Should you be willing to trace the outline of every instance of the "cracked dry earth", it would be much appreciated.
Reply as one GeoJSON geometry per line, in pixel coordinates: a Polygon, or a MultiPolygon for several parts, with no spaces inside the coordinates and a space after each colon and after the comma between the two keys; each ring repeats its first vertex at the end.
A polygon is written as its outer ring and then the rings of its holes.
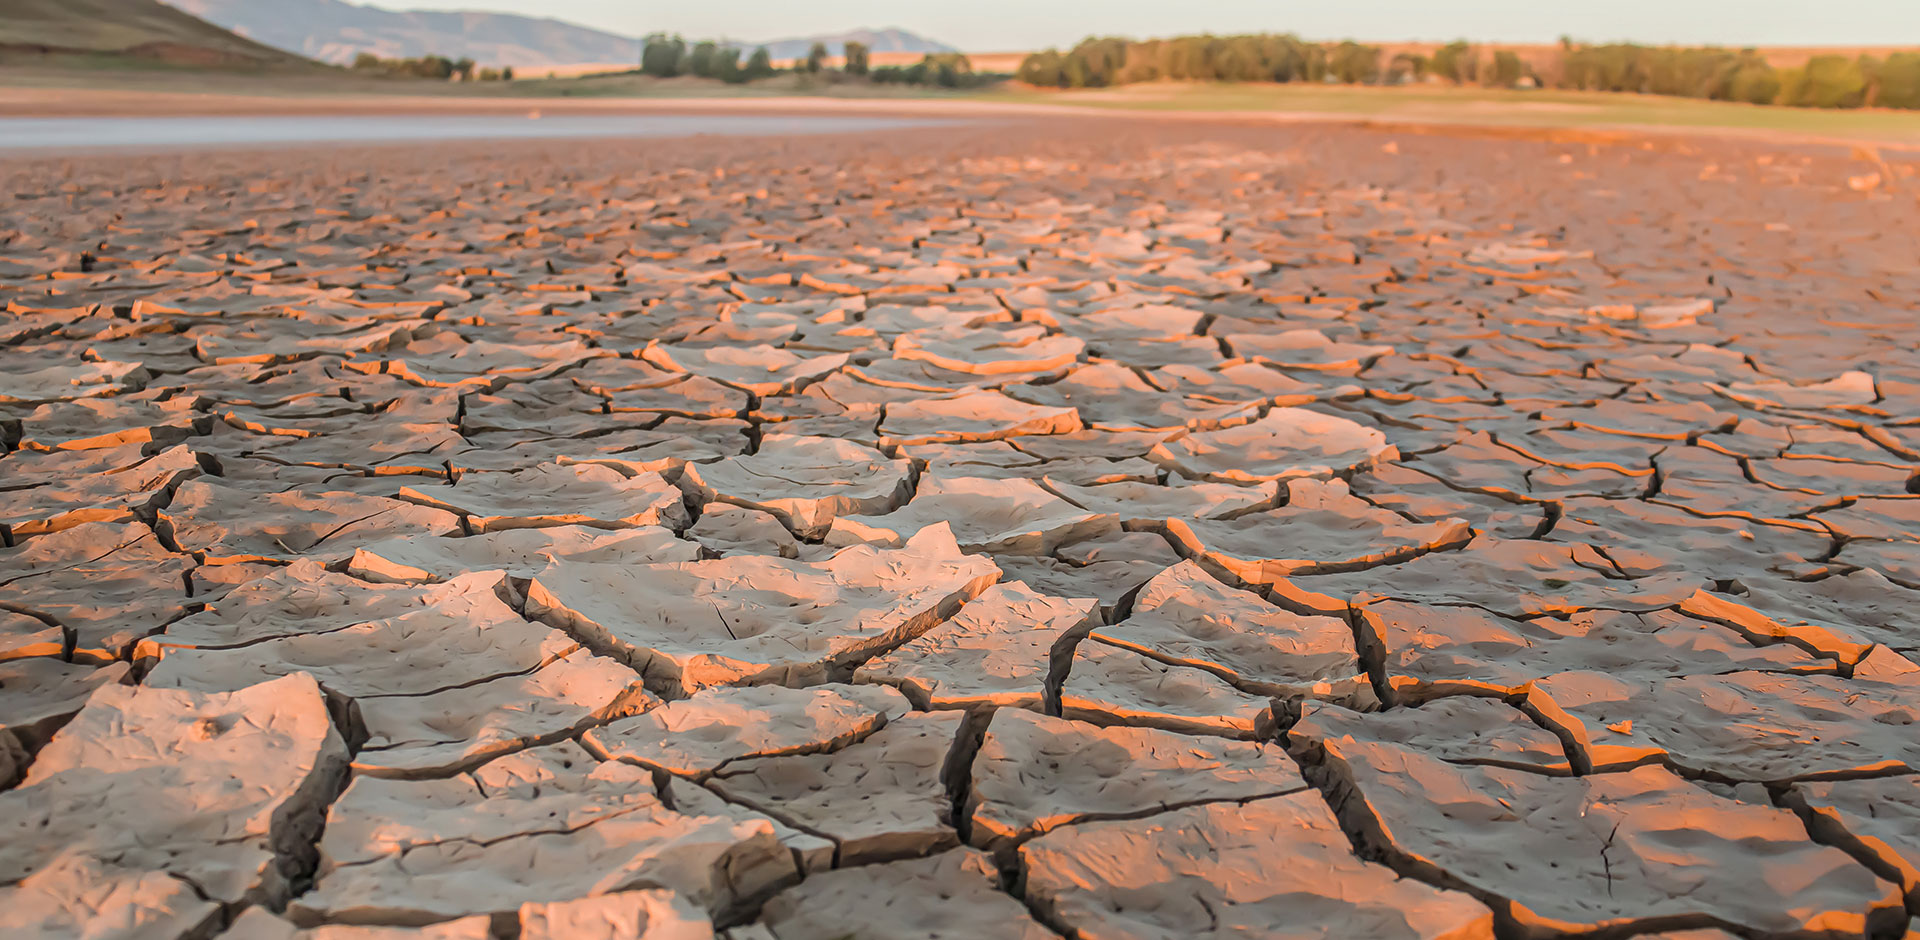
{"type": "Polygon", "coordinates": [[[0,403],[0,932],[11,938],[779,938],[1901,938],[1920,909],[1920,360],[1911,167],[1862,194],[1852,156],[1730,143],[1591,142],[1128,122],[987,124],[837,139],[510,145],[482,154],[407,149],[14,162],[0,213],[0,403]]]}

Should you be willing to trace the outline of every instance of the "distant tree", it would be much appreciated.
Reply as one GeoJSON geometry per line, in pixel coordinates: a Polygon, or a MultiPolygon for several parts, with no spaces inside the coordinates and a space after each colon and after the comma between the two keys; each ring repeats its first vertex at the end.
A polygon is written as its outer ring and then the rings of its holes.
{"type": "Polygon", "coordinates": [[[1829,108],[1845,108],[1858,107],[1864,102],[1867,84],[1866,76],[1859,62],[1841,55],[1823,55],[1813,57],[1800,69],[1790,70],[1782,82],[1781,103],[1806,107],[1829,108]]]}
{"type": "Polygon", "coordinates": [[[1650,66],[1654,64],[1645,47],[1629,44],[1616,43],[1600,46],[1582,45],[1562,53],[1561,70],[1563,87],[1592,91],[1643,92],[1648,90],[1651,80],[1650,66]]]}
{"type": "MultiPolygon", "coordinates": [[[[1203,55],[1204,70],[1210,73],[1212,81],[1233,82],[1260,81],[1267,79],[1265,64],[1256,43],[1248,41],[1251,37],[1229,37],[1209,44],[1203,55]]],[[[1145,57],[1136,57],[1130,47],[1126,66],[1122,70],[1117,82],[1125,83],[1143,79],[1137,78],[1136,61],[1145,57]]]]}
{"type": "Polygon", "coordinates": [[[741,52],[737,47],[722,46],[715,51],[711,68],[713,77],[729,83],[744,83],[748,77],[741,66],[740,59],[741,52]]]}
{"type": "Polygon", "coordinates": [[[970,60],[962,54],[957,53],[927,54],[918,62],[909,66],[880,66],[870,69],[870,79],[879,84],[932,85],[949,88],[968,87],[979,83],[980,79],[973,71],[970,60]]]}
{"type": "Polygon", "coordinates": [[[415,58],[393,59],[384,59],[369,53],[359,53],[351,66],[356,70],[381,72],[391,76],[446,80],[458,75],[464,78],[472,76],[473,62],[463,59],[457,62],[442,56],[428,55],[415,58]]]}
{"type": "Polygon", "coordinates": [[[1408,52],[1402,52],[1395,55],[1389,63],[1386,73],[1388,82],[1397,84],[1424,80],[1430,66],[1429,59],[1425,56],[1408,52]]]}
{"type": "Polygon", "coordinates": [[[1256,37],[1266,67],[1268,80],[1283,82],[1307,80],[1313,57],[1311,45],[1292,35],[1269,36],[1256,37]]]}
{"type": "Polygon", "coordinates": [[[1489,77],[1489,83],[1496,87],[1507,88],[1517,87],[1526,74],[1526,66],[1517,54],[1511,50],[1501,49],[1494,52],[1489,77]]]}
{"type": "Polygon", "coordinates": [[[719,50],[717,43],[710,41],[703,41],[694,45],[686,60],[686,71],[695,76],[706,78],[717,78],[716,66],[719,50]]]}
{"type": "Polygon", "coordinates": [[[816,74],[820,72],[828,55],[828,51],[824,43],[814,42],[811,47],[802,65],[802,69],[809,74],[816,74]]]}
{"type": "Polygon", "coordinates": [[[453,73],[459,77],[461,81],[472,81],[476,64],[471,58],[463,57],[453,62],[453,73]]]}
{"type": "Polygon", "coordinates": [[[644,39],[641,61],[641,72],[651,76],[665,78],[681,74],[686,48],[684,40],[678,37],[655,32],[644,39]]]}
{"type": "Polygon", "coordinates": [[[1167,42],[1159,40],[1129,43],[1125,48],[1118,73],[1113,78],[1113,84],[1121,84],[1160,81],[1164,76],[1164,55],[1167,42]]]}
{"type": "Polygon", "coordinates": [[[1790,68],[1780,70],[1779,75],[1780,87],[1772,103],[1799,106],[1805,91],[1805,81],[1804,68],[1790,68]]]}
{"type": "Polygon", "coordinates": [[[757,47],[750,57],[743,71],[746,80],[765,78],[775,73],[769,51],[764,47],[757,47]]]}
{"type": "Polygon", "coordinates": [[[847,41],[844,46],[844,70],[847,74],[857,76],[864,76],[869,73],[870,55],[870,49],[866,44],[855,41],[847,41]]]}
{"type": "Polygon", "coordinates": [[[1306,81],[1318,83],[1326,81],[1329,77],[1329,58],[1325,47],[1317,44],[1308,44],[1303,47],[1304,60],[1300,76],[1306,81]]]}
{"type": "Polygon", "coordinates": [[[948,88],[956,88],[972,83],[973,71],[970,59],[960,52],[929,54],[924,55],[922,60],[916,67],[924,70],[924,82],[948,88]]]}
{"type": "MultiPolygon", "coordinates": [[[[1063,68],[1065,80],[1063,84],[1068,87],[1105,87],[1116,83],[1127,64],[1129,47],[1128,40],[1116,38],[1091,38],[1084,40],[1067,53],[1063,68]]],[[[1185,50],[1172,48],[1179,40],[1170,40],[1158,44],[1162,59],[1161,73],[1167,78],[1181,78],[1177,68],[1170,68],[1165,64],[1169,54],[1177,55],[1185,50]]]]}
{"type": "Polygon", "coordinates": [[[1061,88],[1079,88],[1096,87],[1101,83],[1086,58],[1069,53],[1063,62],[1061,88]]]}
{"type": "Polygon", "coordinates": [[[1726,82],[1725,100],[1761,105],[1772,104],[1779,98],[1781,90],[1781,80],[1779,72],[1762,59],[1755,56],[1755,61],[1742,64],[1729,75],[1726,82]]]}
{"type": "Polygon", "coordinates": [[[499,81],[501,78],[501,73],[499,69],[488,67],[482,67],[478,73],[478,80],[482,82],[488,82],[499,81]]]}
{"type": "Polygon", "coordinates": [[[1329,68],[1332,75],[1340,82],[1350,84],[1372,83],[1379,78],[1381,52],[1378,48],[1348,41],[1339,44],[1329,54],[1329,68]]]}
{"type": "Polygon", "coordinates": [[[1717,99],[1727,97],[1729,77],[1743,64],[1741,54],[1717,47],[1689,48],[1652,48],[1636,47],[1640,81],[1637,90],[1654,94],[1717,99]]]}
{"type": "MultiPolygon", "coordinates": [[[[1158,78],[1177,81],[1213,81],[1217,76],[1214,59],[1214,38],[1204,36],[1185,36],[1148,44],[1148,50],[1158,78]]],[[[1086,56],[1098,85],[1112,85],[1124,81],[1131,46],[1121,39],[1105,39],[1084,43],[1074,53],[1086,56]]]]}
{"type": "MultiPolygon", "coordinates": [[[[1014,76],[1033,85],[1056,87],[1096,87],[1154,81],[1279,82],[1320,79],[1330,70],[1328,50],[1290,35],[1254,34],[1230,36],[1187,36],[1137,42],[1114,38],[1088,38],[1064,54],[1052,49],[1027,56],[1014,76]]],[[[1377,80],[1380,71],[1378,49],[1349,43],[1342,69],[1364,81],[1377,80]]]]}
{"type": "Polygon", "coordinates": [[[1783,97],[1782,74],[1754,49],[1735,51],[1717,47],[1647,47],[1634,44],[1616,43],[1599,46],[1582,45],[1562,47],[1556,63],[1547,69],[1558,87],[1584,90],[1656,94],[1764,104],[1771,103],[1783,97]]]}
{"type": "Polygon", "coordinates": [[[1920,109],[1920,53],[1900,52],[1889,56],[1877,69],[1875,77],[1875,91],[1873,104],[1880,107],[1908,109],[1920,109]]]}
{"type": "MultiPolygon", "coordinates": [[[[1778,70],[1755,50],[1712,47],[1651,47],[1628,43],[1584,44],[1562,36],[1556,54],[1529,61],[1510,50],[1492,50],[1484,60],[1479,49],[1463,40],[1446,44],[1427,57],[1401,52],[1382,68],[1379,49],[1358,43],[1315,44],[1291,35],[1257,34],[1228,36],[1187,36],[1141,41],[1090,36],[1066,52],[1050,49],[1025,56],[1014,74],[1018,80],[1041,87],[1080,88],[1153,81],[1307,82],[1374,82],[1383,77],[1395,83],[1434,75],[1453,83],[1511,87],[1525,82],[1581,90],[1669,95],[1761,104],[1773,103],[1832,108],[1872,106],[1920,109],[1920,52],[1895,53],[1885,58],[1819,55],[1798,69],[1778,70]]],[[[930,58],[914,66],[872,68],[873,81],[963,85],[978,82],[974,76],[930,58]]]]}
{"type": "Polygon", "coordinates": [[[1463,41],[1455,41],[1436,50],[1432,58],[1431,72],[1454,84],[1464,84],[1476,81],[1478,69],[1477,51],[1472,45],[1463,41]]]}
{"type": "Polygon", "coordinates": [[[1777,71],[1756,50],[1749,48],[1736,53],[1717,50],[1707,79],[1705,96],[1717,100],[1736,101],[1758,104],[1770,103],[1777,98],[1779,89],[1777,71]]]}
{"type": "Polygon", "coordinates": [[[510,81],[514,80],[514,69],[510,66],[503,66],[501,69],[501,79],[504,81],[510,81]]]}
{"type": "Polygon", "coordinates": [[[1065,83],[1061,54],[1055,49],[1048,49],[1041,52],[1030,54],[1024,58],[1016,70],[1015,75],[1017,80],[1031,85],[1043,87],[1064,87],[1065,83]]]}

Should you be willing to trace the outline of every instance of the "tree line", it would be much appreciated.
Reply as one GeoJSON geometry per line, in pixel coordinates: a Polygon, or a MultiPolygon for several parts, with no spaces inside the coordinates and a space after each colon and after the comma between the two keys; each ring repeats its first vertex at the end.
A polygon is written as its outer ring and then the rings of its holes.
{"type": "Polygon", "coordinates": [[[1887,56],[1826,54],[1812,57],[1803,67],[1775,68],[1753,49],[1735,51],[1717,48],[1657,48],[1629,44],[1583,45],[1561,44],[1559,87],[1587,90],[1620,91],[1819,108],[1878,107],[1920,109],[1920,52],[1901,52],[1887,56]]]}
{"type": "MultiPolygon", "coordinates": [[[[973,87],[1002,77],[974,73],[970,60],[961,53],[927,54],[916,64],[871,66],[871,48],[860,42],[846,42],[838,69],[829,68],[830,52],[823,43],[814,43],[805,58],[792,62],[792,71],[811,76],[844,76],[880,84],[924,85],[951,88],[973,87]]],[[[691,76],[741,84],[779,74],[767,48],[760,46],[744,57],[742,48],[707,40],[690,44],[681,37],[655,33],[642,40],[638,72],[660,78],[691,76]]],[[[402,77],[471,81],[513,80],[513,68],[478,68],[470,58],[453,59],[432,54],[415,58],[388,59],[362,52],[351,65],[355,71],[402,77]]]]}
{"type": "Polygon", "coordinates": [[[457,78],[462,81],[480,80],[484,81],[513,80],[514,74],[511,66],[478,68],[476,63],[470,58],[451,59],[443,56],[429,55],[413,58],[386,59],[370,53],[363,53],[357,55],[351,66],[354,71],[405,77],[450,80],[457,78]]]}
{"type": "Polygon", "coordinates": [[[1754,49],[1656,47],[1625,43],[1579,44],[1563,39],[1549,62],[1534,64],[1509,49],[1486,49],[1460,40],[1425,54],[1402,52],[1387,58],[1381,48],[1354,42],[1314,43],[1292,35],[1259,34],[1228,36],[1189,36],[1144,41],[1091,37],[1064,53],[1052,49],[1026,56],[1015,75],[1023,82],[1044,87],[1093,88],[1153,81],[1388,83],[1429,81],[1496,87],[1534,86],[1681,96],[1753,103],[1832,108],[1872,107],[1920,108],[1920,52],[1902,52],[1885,57],[1821,55],[1796,68],[1776,68],[1754,49]]]}
{"type": "MultiPolygon", "coordinates": [[[[651,76],[665,78],[687,75],[739,83],[770,77],[778,73],[765,46],[756,48],[742,65],[740,48],[705,40],[689,46],[681,37],[654,33],[643,40],[640,71],[651,76]]],[[[807,56],[793,62],[792,71],[811,76],[836,73],[877,83],[967,87],[980,82],[964,54],[952,53],[927,55],[918,63],[902,66],[871,66],[871,49],[861,42],[845,42],[840,69],[829,68],[830,52],[823,43],[813,43],[807,56]]]]}
{"type": "Polygon", "coordinates": [[[643,74],[663,78],[685,75],[721,80],[731,83],[742,83],[776,74],[769,52],[763,47],[758,48],[742,63],[742,50],[737,47],[706,41],[689,44],[679,36],[653,34],[643,40],[639,69],[643,74]]]}

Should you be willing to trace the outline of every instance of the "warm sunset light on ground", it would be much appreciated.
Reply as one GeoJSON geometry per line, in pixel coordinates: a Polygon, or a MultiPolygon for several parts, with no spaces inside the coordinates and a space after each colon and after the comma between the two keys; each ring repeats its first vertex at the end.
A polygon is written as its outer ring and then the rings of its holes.
{"type": "MultiPolygon", "coordinates": [[[[1274,33],[1117,39],[975,58],[898,28],[738,45],[661,34],[633,43],[634,62],[597,65],[632,39],[572,24],[273,0],[277,33],[132,0],[0,0],[0,656],[0,937],[75,940],[1920,940],[1920,55],[1901,43],[1829,49],[1337,41],[1274,33]]],[[[265,7],[181,0],[207,17],[259,16],[265,7]]]]}

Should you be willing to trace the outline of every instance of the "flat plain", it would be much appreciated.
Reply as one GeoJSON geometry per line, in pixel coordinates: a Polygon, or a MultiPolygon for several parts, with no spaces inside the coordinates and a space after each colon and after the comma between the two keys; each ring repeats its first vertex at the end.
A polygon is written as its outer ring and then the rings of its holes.
{"type": "Polygon", "coordinates": [[[788,137],[489,143],[7,158],[0,243],[0,933],[47,938],[1280,938],[1902,938],[1920,906],[1920,297],[1914,165],[1873,152],[1703,137],[985,114],[935,127],[788,137]]]}
{"type": "Polygon", "coordinates": [[[1920,112],[1884,108],[1830,109],[1766,106],[1640,94],[1438,86],[1362,86],[1305,84],[1151,83],[1092,89],[1047,89],[1009,82],[973,89],[950,89],[813,78],[791,74],[739,85],[685,77],[662,79],[627,71],[498,82],[439,82],[266,70],[239,75],[119,64],[29,66],[0,64],[0,116],[416,113],[435,114],[539,110],[551,114],[587,114],[681,112],[865,113],[882,110],[913,114],[1084,115],[1088,112],[1146,112],[1158,118],[1271,123],[1347,123],[1386,128],[1442,126],[1536,132],[1567,129],[1665,136],[1715,136],[1804,143],[1857,142],[1907,152],[1920,151],[1920,112]]]}

